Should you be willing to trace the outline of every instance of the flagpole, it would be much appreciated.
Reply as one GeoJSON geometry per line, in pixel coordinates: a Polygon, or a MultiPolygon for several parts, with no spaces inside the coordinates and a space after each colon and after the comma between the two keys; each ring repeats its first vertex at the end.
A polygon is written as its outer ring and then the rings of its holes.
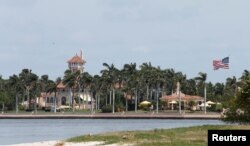
{"type": "Polygon", "coordinates": [[[206,92],[206,84],[204,82],[204,101],[205,99],[204,106],[204,111],[206,115],[206,95],[207,97],[206,92]]]}
{"type": "Polygon", "coordinates": [[[181,115],[182,110],[181,112],[181,97],[180,93],[181,95],[180,88],[180,84],[181,83],[177,82],[177,92],[179,99],[179,112],[181,115]]]}
{"type": "Polygon", "coordinates": [[[237,78],[235,76],[236,81],[235,85],[236,83],[235,87],[236,85],[235,90],[235,94],[234,92],[235,95],[234,96],[236,97],[238,91],[237,78]]]}

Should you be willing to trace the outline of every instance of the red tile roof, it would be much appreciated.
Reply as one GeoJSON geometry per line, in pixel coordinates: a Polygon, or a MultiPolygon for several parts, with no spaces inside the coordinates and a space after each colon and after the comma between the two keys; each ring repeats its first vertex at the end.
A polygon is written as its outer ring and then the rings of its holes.
{"type": "MultiPolygon", "coordinates": [[[[190,101],[192,100],[196,101],[200,101],[204,100],[204,98],[199,96],[187,95],[186,95],[182,93],[180,95],[181,100],[185,100],[190,101]]],[[[179,100],[179,95],[176,93],[174,93],[171,95],[164,96],[160,99],[165,100],[171,101],[175,100],[179,100]]]]}
{"type": "Polygon", "coordinates": [[[81,58],[81,57],[76,54],[75,56],[68,61],[68,63],[79,63],[84,64],[87,62],[81,58]]]}

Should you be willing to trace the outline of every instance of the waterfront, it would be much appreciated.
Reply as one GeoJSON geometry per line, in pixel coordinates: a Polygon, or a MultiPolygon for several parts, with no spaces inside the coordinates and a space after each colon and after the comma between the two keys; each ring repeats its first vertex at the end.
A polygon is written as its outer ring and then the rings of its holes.
{"type": "Polygon", "coordinates": [[[164,128],[165,129],[179,127],[185,127],[210,124],[213,125],[220,125],[225,123],[219,120],[183,120],[178,119],[174,120],[168,119],[162,120],[164,119],[102,119],[0,119],[0,145],[4,145],[24,143],[31,142],[45,141],[52,140],[61,140],[80,135],[93,134],[118,131],[143,130],[147,130],[164,128]]]}

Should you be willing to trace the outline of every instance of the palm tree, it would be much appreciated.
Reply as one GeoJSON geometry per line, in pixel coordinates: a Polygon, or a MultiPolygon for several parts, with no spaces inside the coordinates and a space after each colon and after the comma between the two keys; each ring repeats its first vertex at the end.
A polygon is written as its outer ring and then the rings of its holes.
{"type": "Polygon", "coordinates": [[[10,98],[8,96],[6,91],[4,91],[0,90],[0,102],[2,105],[2,113],[3,113],[5,108],[5,104],[10,102],[10,98]]]}
{"type": "Polygon", "coordinates": [[[198,81],[199,81],[204,88],[204,111],[206,115],[206,84],[207,74],[205,73],[199,72],[199,76],[194,79],[198,81]]]}
{"type": "Polygon", "coordinates": [[[173,93],[174,88],[177,82],[175,76],[176,74],[174,69],[167,69],[166,71],[167,73],[166,74],[167,82],[167,86],[171,87],[169,89],[170,93],[173,93]]]}
{"type": "Polygon", "coordinates": [[[54,93],[54,111],[56,114],[57,99],[57,91],[58,93],[57,87],[61,82],[62,81],[61,78],[57,78],[56,81],[57,82],[51,81],[53,80],[48,80],[45,88],[47,94],[48,93],[54,93]]]}
{"type": "MultiPolygon", "coordinates": [[[[48,86],[49,76],[47,75],[42,75],[40,79],[39,80],[39,84],[41,91],[41,92],[46,93],[46,87],[48,86]]],[[[38,104],[39,106],[40,104],[39,105],[40,100],[40,97],[39,95],[38,104]]]]}
{"type": "MultiPolygon", "coordinates": [[[[12,76],[10,76],[8,81],[9,87],[13,89],[15,93],[15,97],[16,99],[15,98],[16,104],[15,102],[16,108],[16,113],[18,113],[18,108],[19,110],[18,105],[19,103],[18,96],[22,94],[24,90],[24,87],[21,82],[20,78],[16,75],[15,74],[12,76]]],[[[22,102],[24,102],[24,98],[22,98],[22,102]]]]}
{"type": "Polygon", "coordinates": [[[124,66],[120,73],[121,74],[121,78],[123,85],[122,91],[124,92],[125,104],[125,110],[127,113],[128,109],[128,100],[127,95],[129,91],[128,85],[129,79],[129,75],[127,69],[125,68],[126,66],[125,64],[124,66]]]}
{"type": "Polygon", "coordinates": [[[101,83],[100,88],[101,92],[102,92],[105,99],[104,100],[106,107],[108,103],[108,98],[110,91],[109,93],[110,89],[110,85],[108,81],[109,79],[107,75],[108,74],[103,73],[100,78],[100,85],[101,83]]]}
{"type": "Polygon", "coordinates": [[[111,92],[109,93],[113,93],[113,106],[112,111],[114,114],[115,110],[115,86],[118,81],[118,70],[113,64],[109,65],[107,63],[103,63],[103,66],[107,68],[103,70],[100,72],[104,75],[102,76],[106,76],[108,82],[111,89],[110,90],[111,92]]]}
{"type": "Polygon", "coordinates": [[[184,93],[190,95],[195,95],[196,93],[196,83],[194,79],[190,79],[186,80],[185,88],[183,90],[184,93]]]}
{"type": "Polygon", "coordinates": [[[156,67],[158,68],[154,68],[153,72],[152,72],[154,76],[154,85],[156,92],[156,113],[160,112],[159,111],[159,92],[162,92],[163,86],[165,83],[165,81],[164,74],[160,68],[161,67],[156,67]]]}
{"type": "Polygon", "coordinates": [[[212,92],[214,92],[214,96],[215,96],[214,100],[218,102],[221,102],[225,99],[223,98],[224,96],[223,97],[225,90],[224,92],[225,86],[223,83],[215,83],[214,87],[214,91],[212,92]]]}
{"type": "MultiPolygon", "coordinates": [[[[80,96],[82,88],[81,83],[82,85],[81,80],[82,82],[83,73],[81,72],[79,72],[78,77],[76,79],[76,84],[78,88],[78,101],[79,111],[80,109],[81,103],[80,96]]],[[[83,96],[84,96],[84,95],[83,94],[83,96]]]]}
{"type": "Polygon", "coordinates": [[[243,88],[243,86],[247,84],[247,82],[250,78],[250,71],[248,70],[244,70],[240,78],[239,77],[239,81],[237,83],[237,88],[243,88]]]}
{"type": "Polygon", "coordinates": [[[152,75],[153,68],[150,62],[148,63],[144,63],[139,67],[141,68],[140,72],[142,80],[142,82],[146,84],[146,100],[149,100],[149,89],[150,85],[154,79],[153,78],[153,73],[152,75]]]}
{"type": "Polygon", "coordinates": [[[10,99],[8,95],[7,96],[8,92],[5,90],[7,89],[6,86],[6,80],[3,79],[1,75],[0,76],[0,102],[2,105],[2,113],[3,113],[5,108],[5,104],[10,102],[10,99]]]}
{"type": "Polygon", "coordinates": [[[225,88],[226,92],[225,93],[227,97],[237,96],[236,95],[238,86],[237,85],[237,80],[235,76],[231,77],[233,78],[228,77],[226,80],[225,88]]]}
{"type": "Polygon", "coordinates": [[[32,73],[32,71],[28,69],[23,69],[21,73],[19,75],[20,78],[23,85],[24,85],[26,94],[27,96],[27,102],[28,104],[26,108],[29,109],[30,109],[30,90],[34,88],[36,83],[38,79],[38,76],[32,73]]]}
{"type": "Polygon", "coordinates": [[[3,80],[2,75],[0,75],[0,89],[3,89],[4,85],[4,78],[3,80]]]}
{"type": "Polygon", "coordinates": [[[92,92],[94,92],[95,96],[95,100],[96,102],[95,101],[96,106],[96,110],[99,110],[100,104],[100,97],[102,84],[100,83],[101,81],[101,77],[99,75],[95,75],[93,78],[92,82],[91,86],[92,84],[91,88],[92,92]]]}
{"type": "Polygon", "coordinates": [[[130,64],[125,64],[123,69],[122,71],[123,75],[123,79],[122,79],[125,85],[125,86],[123,90],[124,90],[126,94],[125,93],[126,98],[125,96],[126,100],[125,98],[126,104],[126,112],[128,109],[128,99],[127,95],[132,95],[130,96],[134,95],[135,96],[135,112],[137,111],[138,95],[139,77],[139,73],[136,69],[136,63],[132,63],[130,64]],[[134,91],[134,94],[133,93],[134,91]]]}
{"type": "MultiPolygon", "coordinates": [[[[90,90],[91,85],[92,81],[92,77],[88,72],[84,72],[80,77],[80,86],[83,90],[84,91],[84,95],[85,95],[87,90],[90,90]]],[[[91,99],[92,101],[92,97],[91,95],[91,99]]],[[[86,99],[87,101],[88,103],[88,99],[86,99]]],[[[80,105],[80,100],[79,103],[80,105]]],[[[89,94],[88,92],[87,94],[89,94]]]]}
{"type": "Polygon", "coordinates": [[[132,63],[134,64],[130,64],[130,71],[129,71],[131,75],[130,86],[131,86],[130,88],[134,89],[134,93],[135,99],[134,104],[135,102],[135,112],[137,112],[138,102],[138,97],[140,90],[141,84],[140,79],[141,81],[141,77],[138,70],[136,68],[136,63],[132,63]]]}
{"type": "Polygon", "coordinates": [[[68,87],[70,91],[70,96],[72,92],[72,96],[70,97],[71,99],[71,103],[70,103],[72,107],[72,111],[74,112],[74,97],[75,89],[77,86],[77,82],[79,78],[80,74],[80,71],[74,72],[70,70],[66,70],[64,74],[63,83],[64,84],[68,87]]]}
{"type": "Polygon", "coordinates": [[[241,77],[239,78],[243,81],[244,81],[248,80],[250,76],[250,72],[248,70],[244,70],[244,71],[241,77]]]}

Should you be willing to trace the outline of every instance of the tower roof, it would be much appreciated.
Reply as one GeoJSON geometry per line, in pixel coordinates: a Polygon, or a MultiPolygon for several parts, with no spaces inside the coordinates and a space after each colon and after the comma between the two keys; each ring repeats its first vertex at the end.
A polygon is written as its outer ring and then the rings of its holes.
{"type": "Polygon", "coordinates": [[[69,60],[68,63],[79,63],[84,64],[87,62],[80,56],[78,56],[77,54],[69,60]]]}

